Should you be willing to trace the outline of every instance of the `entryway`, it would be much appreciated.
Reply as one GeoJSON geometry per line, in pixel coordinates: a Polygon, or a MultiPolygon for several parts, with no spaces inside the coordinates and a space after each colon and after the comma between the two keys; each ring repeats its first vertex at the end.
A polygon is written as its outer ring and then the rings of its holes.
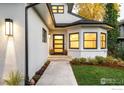
{"type": "Polygon", "coordinates": [[[62,34],[54,34],[53,37],[53,46],[54,54],[60,55],[58,54],[63,54],[64,50],[64,35],[62,34]]]}

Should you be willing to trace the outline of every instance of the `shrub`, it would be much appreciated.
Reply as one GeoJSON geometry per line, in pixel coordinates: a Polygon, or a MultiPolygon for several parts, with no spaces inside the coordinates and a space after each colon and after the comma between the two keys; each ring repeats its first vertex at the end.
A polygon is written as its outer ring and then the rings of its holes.
{"type": "Polygon", "coordinates": [[[113,60],[113,64],[118,64],[119,60],[115,58],[113,60]]]}
{"type": "Polygon", "coordinates": [[[101,56],[96,56],[95,58],[99,64],[101,64],[105,63],[105,58],[101,56]]]}
{"type": "Polygon", "coordinates": [[[9,78],[5,80],[4,80],[7,85],[19,85],[23,78],[20,73],[19,71],[15,72],[14,73],[13,71],[9,73],[9,78]]]}
{"type": "Polygon", "coordinates": [[[80,63],[80,59],[79,58],[76,58],[72,59],[71,63],[77,65],[81,64],[80,63]]]}
{"type": "Polygon", "coordinates": [[[85,63],[86,62],[86,58],[83,58],[83,57],[79,59],[80,64],[85,63]]]}
{"type": "Polygon", "coordinates": [[[123,63],[124,63],[124,62],[121,58],[117,58],[118,62],[123,63]]]}
{"type": "Polygon", "coordinates": [[[94,58],[88,58],[88,62],[95,65],[98,64],[99,64],[97,60],[94,58]]]}
{"type": "Polygon", "coordinates": [[[114,63],[114,58],[111,56],[107,56],[105,60],[107,62],[105,63],[112,64],[114,63]]]}

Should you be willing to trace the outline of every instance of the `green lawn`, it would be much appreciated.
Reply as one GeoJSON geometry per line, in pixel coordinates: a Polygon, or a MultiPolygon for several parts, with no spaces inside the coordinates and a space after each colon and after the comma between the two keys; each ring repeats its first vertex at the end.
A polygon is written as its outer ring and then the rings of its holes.
{"type": "Polygon", "coordinates": [[[78,85],[124,85],[124,69],[120,69],[108,67],[97,66],[89,65],[80,65],[82,66],[78,65],[72,65],[72,68],[77,81],[78,85]]]}

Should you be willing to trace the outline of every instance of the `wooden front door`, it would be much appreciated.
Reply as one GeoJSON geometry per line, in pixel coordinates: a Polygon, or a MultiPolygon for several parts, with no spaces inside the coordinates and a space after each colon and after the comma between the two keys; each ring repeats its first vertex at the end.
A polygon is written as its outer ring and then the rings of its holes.
{"type": "Polygon", "coordinates": [[[53,43],[54,53],[57,54],[63,54],[64,50],[64,35],[62,34],[54,34],[53,37],[53,43]]]}

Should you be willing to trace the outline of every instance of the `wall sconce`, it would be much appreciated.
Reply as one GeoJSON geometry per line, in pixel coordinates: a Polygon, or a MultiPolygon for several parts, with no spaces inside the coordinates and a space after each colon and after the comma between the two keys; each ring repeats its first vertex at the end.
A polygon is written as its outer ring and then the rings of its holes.
{"type": "Polygon", "coordinates": [[[9,36],[13,36],[13,20],[9,18],[8,18],[6,19],[5,20],[5,35],[9,36]]]}

